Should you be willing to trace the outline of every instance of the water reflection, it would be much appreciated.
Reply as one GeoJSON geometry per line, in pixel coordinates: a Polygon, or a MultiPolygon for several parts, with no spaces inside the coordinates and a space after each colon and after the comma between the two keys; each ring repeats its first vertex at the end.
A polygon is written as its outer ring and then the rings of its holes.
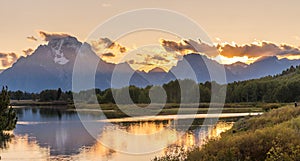
{"type": "Polygon", "coordinates": [[[0,153],[3,160],[22,160],[27,161],[38,160],[45,160],[48,158],[50,158],[50,152],[49,148],[44,148],[40,146],[39,145],[36,140],[30,139],[27,134],[23,136],[15,136],[12,140],[8,146],[8,149],[1,150],[1,153],[0,153]]]}
{"type": "Polygon", "coordinates": [[[12,132],[10,131],[3,131],[5,132],[0,132],[0,150],[2,148],[6,148],[8,143],[11,141],[11,137],[13,137],[12,132]]]}
{"type": "MultiPolygon", "coordinates": [[[[204,139],[219,136],[221,132],[233,127],[231,122],[220,122],[214,126],[206,126],[201,129],[201,125],[197,125],[191,130],[187,132],[177,131],[171,128],[174,121],[170,120],[160,121],[126,122],[124,123],[120,122],[115,125],[96,122],[90,122],[98,125],[93,129],[98,135],[97,140],[86,131],[75,112],[67,111],[59,111],[60,114],[53,114],[57,112],[50,111],[50,115],[45,116],[45,111],[38,110],[19,109],[20,115],[19,114],[20,121],[14,132],[15,137],[11,141],[6,149],[2,149],[0,154],[3,160],[46,160],[50,159],[57,160],[150,160],[157,156],[164,155],[174,147],[181,147],[187,150],[192,147],[200,146],[204,143],[204,139]],[[108,143],[120,149],[129,149],[139,151],[141,148],[147,151],[148,145],[157,144],[162,144],[167,148],[151,153],[140,155],[126,154],[109,148],[101,143],[108,143]],[[147,136],[146,139],[140,140],[136,137],[126,137],[119,131],[125,131],[130,134],[134,134],[138,136],[147,136]],[[156,135],[148,135],[158,132],[163,132],[160,138],[153,137],[156,135]]],[[[95,117],[93,114],[85,113],[85,120],[95,117]]]]}

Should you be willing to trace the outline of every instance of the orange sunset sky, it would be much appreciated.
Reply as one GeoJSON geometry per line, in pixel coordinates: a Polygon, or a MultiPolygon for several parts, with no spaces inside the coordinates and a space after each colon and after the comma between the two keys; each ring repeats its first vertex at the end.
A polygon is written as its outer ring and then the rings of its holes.
{"type": "MultiPolygon", "coordinates": [[[[263,56],[276,56],[279,58],[300,59],[300,30],[299,11],[300,1],[295,0],[279,1],[275,0],[258,1],[260,0],[246,1],[233,0],[225,1],[218,1],[214,0],[206,1],[199,1],[195,0],[189,1],[125,1],[117,0],[107,1],[93,0],[89,1],[73,0],[62,1],[54,0],[37,1],[33,0],[22,1],[12,0],[9,1],[0,1],[0,16],[1,24],[0,31],[1,35],[0,40],[0,69],[5,69],[9,67],[21,56],[25,56],[31,54],[36,49],[38,45],[47,43],[39,32],[43,31],[47,33],[64,33],[74,36],[81,41],[86,41],[89,34],[100,24],[111,17],[120,13],[135,9],[148,8],[159,8],[166,9],[178,12],[192,19],[202,27],[213,43],[213,46],[204,43],[197,40],[184,40],[174,35],[169,34],[156,31],[148,31],[132,33],[116,40],[114,47],[108,48],[106,55],[96,52],[103,59],[109,62],[116,63],[130,60],[122,60],[123,55],[129,52],[136,52],[135,60],[129,62],[133,68],[147,71],[158,66],[167,70],[172,66],[176,65],[179,57],[194,51],[189,47],[190,43],[196,43],[200,48],[204,50],[203,55],[210,47],[217,50],[220,54],[210,57],[222,64],[230,64],[239,61],[249,64],[263,56]],[[164,47],[172,48],[172,51],[165,51],[164,47]],[[161,47],[154,47],[150,44],[156,44],[161,47]],[[126,49],[122,53],[120,48],[126,49]],[[148,66],[139,66],[143,63],[148,66]]],[[[100,38],[96,40],[88,41],[95,49],[99,49],[106,39],[100,38]]]]}

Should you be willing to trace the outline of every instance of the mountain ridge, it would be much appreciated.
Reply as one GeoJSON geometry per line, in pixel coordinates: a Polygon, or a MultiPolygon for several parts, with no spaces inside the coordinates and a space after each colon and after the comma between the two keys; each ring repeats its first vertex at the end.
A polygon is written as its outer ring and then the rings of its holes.
{"type": "MultiPolygon", "coordinates": [[[[183,59],[178,61],[176,66],[173,66],[170,71],[166,72],[160,68],[154,68],[147,73],[143,71],[134,71],[127,62],[118,64],[107,63],[97,56],[89,44],[80,42],[75,37],[67,36],[49,40],[48,44],[39,46],[32,54],[26,57],[22,57],[15,62],[12,67],[9,68],[0,73],[0,77],[1,85],[5,85],[9,86],[10,90],[21,90],[29,92],[37,92],[46,89],[54,89],[61,88],[64,90],[72,90],[72,75],[76,57],[80,50],[84,49],[86,51],[83,54],[87,57],[86,61],[98,61],[98,65],[95,76],[96,82],[95,81],[96,88],[105,89],[111,87],[111,83],[112,73],[117,65],[120,73],[126,74],[133,73],[130,84],[142,87],[149,85],[161,85],[175,79],[184,79],[193,74],[199,82],[211,81],[211,76],[207,66],[211,68],[211,72],[225,72],[227,81],[230,82],[258,78],[269,75],[277,74],[293,65],[300,65],[300,60],[279,59],[276,57],[266,57],[261,60],[248,65],[240,62],[229,65],[223,65],[203,55],[192,53],[183,56],[183,59]],[[188,73],[191,69],[193,73],[188,73]]],[[[88,66],[90,62],[86,62],[88,66]]]]}

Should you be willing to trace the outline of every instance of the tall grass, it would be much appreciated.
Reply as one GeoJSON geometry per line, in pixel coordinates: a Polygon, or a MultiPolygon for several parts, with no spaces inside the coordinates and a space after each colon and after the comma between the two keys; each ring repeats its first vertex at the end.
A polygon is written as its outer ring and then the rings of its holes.
{"type": "MultiPolygon", "coordinates": [[[[197,148],[181,154],[185,158],[180,160],[194,161],[198,160],[209,161],[245,161],[243,160],[256,161],[266,160],[269,161],[290,161],[300,160],[300,108],[296,108],[292,106],[286,106],[281,108],[272,110],[260,116],[245,118],[236,122],[232,129],[221,134],[221,138],[208,140],[206,144],[201,149],[197,148]]],[[[166,158],[176,160],[169,156],[165,156],[160,158],[156,158],[156,160],[165,160],[166,158]]]]}

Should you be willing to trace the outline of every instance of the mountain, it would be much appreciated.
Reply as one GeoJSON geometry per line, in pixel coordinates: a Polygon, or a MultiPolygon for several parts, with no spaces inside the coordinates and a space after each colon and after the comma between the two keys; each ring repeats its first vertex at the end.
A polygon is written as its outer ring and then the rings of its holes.
{"type": "MultiPolygon", "coordinates": [[[[80,85],[80,89],[88,89],[94,87],[88,85],[85,80],[89,74],[91,74],[92,64],[96,62],[98,63],[93,76],[95,76],[95,85],[97,88],[104,89],[112,87],[117,89],[125,85],[123,83],[111,85],[112,74],[123,76],[116,80],[122,82],[123,78],[131,76],[128,84],[144,87],[148,85],[160,85],[175,79],[180,79],[191,78],[191,75],[194,75],[198,82],[211,81],[211,78],[223,78],[220,73],[225,72],[227,81],[229,82],[257,78],[264,76],[277,74],[292,65],[296,65],[300,64],[300,60],[279,59],[276,57],[266,57],[255,62],[249,65],[240,62],[224,66],[213,60],[203,55],[197,54],[190,54],[183,56],[183,59],[178,61],[177,65],[173,67],[167,72],[159,68],[154,68],[147,73],[143,71],[134,71],[128,63],[114,64],[105,62],[96,55],[89,44],[79,42],[75,37],[68,36],[52,39],[45,45],[41,45],[34,51],[32,55],[26,57],[22,57],[15,62],[12,67],[5,70],[0,74],[0,85],[7,85],[10,90],[20,90],[30,92],[38,92],[45,89],[54,89],[61,88],[64,90],[72,90],[72,77],[75,61],[83,62],[76,71],[87,76],[82,78],[83,80],[80,85]],[[80,59],[75,60],[77,55],[80,54],[80,59]],[[209,67],[209,72],[207,67],[209,67]]],[[[220,83],[226,83],[223,79],[220,83]]]]}
{"type": "Polygon", "coordinates": [[[141,86],[150,85],[160,85],[168,82],[175,79],[173,78],[175,77],[171,77],[173,76],[167,74],[163,69],[157,67],[151,70],[147,73],[142,71],[136,73],[140,76],[146,80],[147,80],[147,83],[141,86]]]}
{"type": "Polygon", "coordinates": [[[183,57],[183,60],[178,61],[177,65],[172,68],[171,69],[168,73],[169,77],[171,77],[171,74],[176,75],[176,78],[181,79],[189,78],[193,75],[195,76],[198,82],[212,81],[216,81],[219,83],[227,83],[222,78],[226,77],[227,81],[232,81],[235,77],[231,71],[225,68],[224,67],[224,66],[213,60],[204,55],[194,54],[188,54],[183,57]],[[224,75],[223,75],[219,73],[224,73],[224,75]]]}
{"type": "Polygon", "coordinates": [[[18,59],[16,63],[14,63],[12,67],[4,71],[0,75],[1,85],[7,85],[10,90],[22,90],[30,92],[34,92],[39,91],[46,89],[56,89],[60,87],[64,90],[70,90],[72,86],[72,74],[75,61],[78,52],[81,47],[85,49],[89,54],[88,58],[95,59],[100,62],[97,69],[97,73],[102,76],[97,76],[97,82],[100,84],[99,87],[105,88],[109,86],[110,76],[114,68],[114,64],[107,63],[98,58],[92,50],[89,44],[79,42],[76,38],[69,36],[66,37],[60,38],[50,40],[47,45],[41,45],[36,49],[32,55],[18,59]]]}
{"type": "Polygon", "coordinates": [[[63,89],[69,89],[71,86],[67,80],[71,80],[71,75],[73,68],[72,62],[76,59],[74,54],[82,44],[78,42],[76,38],[72,37],[65,37],[63,42],[63,44],[61,40],[53,40],[48,43],[48,45],[42,45],[38,47],[32,55],[18,59],[16,63],[14,63],[12,67],[2,72],[0,75],[1,84],[9,86],[10,90],[38,91],[42,90],[46,88],[51,89],[61,87],[66,87],[63,89]],[[59,52],[58,49],[61,46],[59,50],[64,52],[59,52]]]}
{"type": "Polygon", "coordinates": [[[224,66],[234,74],[237,75],[242,74],[244,69],[248,67],[248,65],[244,63],[237,61],[239,62],[236,62],[232,64],[228,65],[226,65],[224,66]]]}
{"type": "Polygon", "coordinates": [[[235,81],[236,79],[236,81],[252,79],[258,78],[270,75],[275,75],[288,68],[291,66],[296,66],[300,64],[300,60],[290,60],[285,58],[283,59],[279,59],[275,56],[266,56],[268,57],[263,57],[254,62],[248,65],[241,63],[235,63],[230,65],[226,65],[226,68],[236,75],[235,81]]]}

